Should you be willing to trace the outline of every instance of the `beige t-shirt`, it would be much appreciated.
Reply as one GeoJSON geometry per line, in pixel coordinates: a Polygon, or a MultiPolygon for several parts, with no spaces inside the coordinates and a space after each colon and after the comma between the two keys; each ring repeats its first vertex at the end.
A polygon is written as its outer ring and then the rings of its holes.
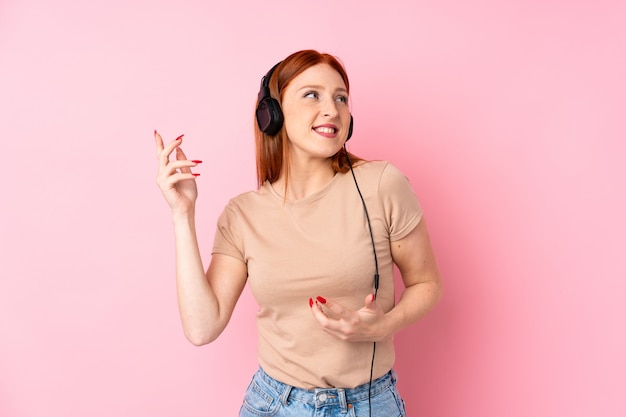
{"type": "MultiPolygon", "coordinates": [[[[323,332],[310,311],[309,299],[320,295],[355,310],[363,306],[366,295],[373,293],[375,265],[367,221],[352,175],[348,173],[336,175],[324,189],[313,195],[294,201],[287,200],[267,182],[258,190],[239,195],[228,203],[218,220],[213,252],[234,257],[247,263],[249,287],[259,306],[257,316],[259,364],[270,376],[287,384],[302,388],[329,387],[351,388],[369,382],[373,344],[346,342],[323,332]]],[[[380,283],[377,300],[386,312],[394,307],[393,264],[390,251],[390,242],[405,237],[420,221],[422,214],[420,205],[407,179],[396,167],[385,161],[360,163],[354,170],[368,210],[373,230],[379,267],[380,283]]],[[[393,341],[377,343],[373,377],[377,378],[390,371],[395,359],[393,341]]]]}

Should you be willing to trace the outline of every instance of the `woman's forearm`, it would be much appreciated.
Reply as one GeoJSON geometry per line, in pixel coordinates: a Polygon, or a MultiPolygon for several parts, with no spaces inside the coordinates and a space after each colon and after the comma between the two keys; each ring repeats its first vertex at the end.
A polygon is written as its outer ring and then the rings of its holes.
{"type": "Polygon", "coordinates": [[[219,325],[219,309],[217,299],[206,277],[197,239],[194,212],[181,214],[173,214],[176,251],[176,285],[179,310],[185,335],[189,341],[195,345],[201,345],[211,342],[218,336],[222,329],[219,325]]]}
{"type": "Polygon", "coordinates": [[[415,323],[429,312],[437,303],[441,297],[442,293],[442,287],[440,281],[436,280],[432,280],[419,283],[405,288],[400,299],[393,309],[386,313],[382,328],[393,334],[415,323]]]}

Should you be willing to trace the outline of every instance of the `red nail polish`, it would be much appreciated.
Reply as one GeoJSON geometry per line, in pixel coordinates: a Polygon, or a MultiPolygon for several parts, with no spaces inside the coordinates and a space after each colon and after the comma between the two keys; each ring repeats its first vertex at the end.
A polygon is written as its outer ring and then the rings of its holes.
{"type": "Polygon", "coordinates": [[[203,162],[200,160],[192,160],[191,162],[198,164],[203,162]]]}
{"type": "Polygon", "coordinates": [[[156,136],[157,132],[156,128],[154,131],[154,135],[156,136]]]}
{"type": "Polygon", "coordinates": [[[372,294],[372,298],[371,301],[374,302],[375,300],[375,294],[372,294]]]}
{"type": "Polygon", "coordinates": [[[195,177],[197,177],[201,175],[198,173],[195,173],[191,174],[195,177]]]}
{"type": "Polygon", "coordinates": [[[309,300],[309,304],[312,309],[313,304],[313,300],[311,297],[309,300]]]}
{"type": "Polygon", "coordinates": [[[321,296],[317,296],[317,298],[316,296],[317,300],[323,304],[325,304],[327,302],[325,298],[321,296]]]}
{"type": "Polygon", "coordinates": [[[182,138],[184,135],[185,134],[181,135],[175,139],[175,141],[182,140],[182,138]]]}

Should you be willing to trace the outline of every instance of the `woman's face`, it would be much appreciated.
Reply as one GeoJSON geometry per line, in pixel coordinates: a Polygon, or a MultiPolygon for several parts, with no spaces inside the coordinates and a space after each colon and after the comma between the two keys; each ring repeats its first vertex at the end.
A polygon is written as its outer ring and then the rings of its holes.
{"type": "Polygon", "coordinates": [[[291,153],[293,158],[329,158],[336,154],[343,145],[347,137],[350,123],[350,113],[348,105],[348,93],[344,82],[340,74],[327,64],[318,64],[307,69],[293,79],[283,91],[281,107],[283,111],[285,127],[291,146],[291,153]]]}

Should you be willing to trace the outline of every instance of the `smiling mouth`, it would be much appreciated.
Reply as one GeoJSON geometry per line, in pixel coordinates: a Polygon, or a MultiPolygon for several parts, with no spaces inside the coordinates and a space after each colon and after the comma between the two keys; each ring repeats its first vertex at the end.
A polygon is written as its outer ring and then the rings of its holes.
{"type": "Polygon", "coordinates": [[[337,132],[337,129],[329,127],[318,127],[313,129],[319,133],[329,134],[333,134],[337,132]]]}

